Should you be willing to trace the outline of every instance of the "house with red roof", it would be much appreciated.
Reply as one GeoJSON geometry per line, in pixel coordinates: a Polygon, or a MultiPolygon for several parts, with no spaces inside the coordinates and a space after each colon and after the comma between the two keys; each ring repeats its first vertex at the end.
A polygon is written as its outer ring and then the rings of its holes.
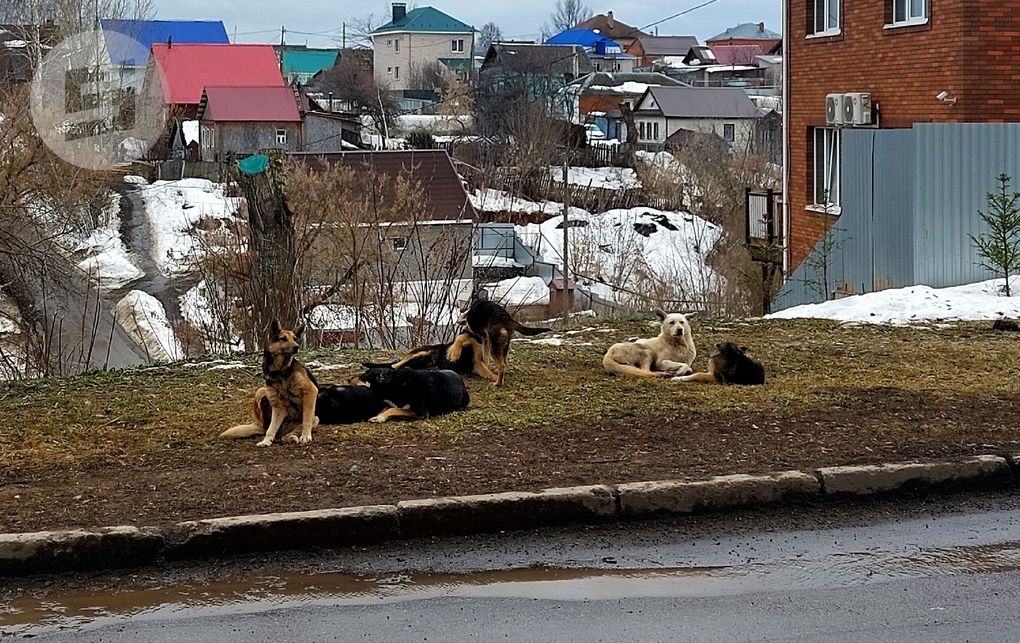
{"type": "Polygon", "coordinates": [[[302,120],[294,90],[286,86],[247,86],[239,87],[207,86],[202,95],[197,114],[200,125],[200,138],[201,160],[210,161],[233,155],[245,155],[268,149],[280,149],[291,153],[302,148],[302,120]]]}
{"type": "Polygon", "coordinates": [[[146,76],[148,82],[159,82],[169,118],[192,119],[196,117],[206,87],[285,87],[277,54],[271,45],[251,44],[175,44],[171,43],[153,44],[146,76]]]}

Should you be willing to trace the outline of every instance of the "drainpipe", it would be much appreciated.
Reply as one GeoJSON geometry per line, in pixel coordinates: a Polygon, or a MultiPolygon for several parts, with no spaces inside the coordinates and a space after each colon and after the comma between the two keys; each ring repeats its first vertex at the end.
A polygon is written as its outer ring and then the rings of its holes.
{"type": "Polygon", "coordinates": [[[790,13],[789,0],[783,0],[783,35],[782,88],[783,127],[783,148],[782,152],[783,160],[782,182],[783,198],[783,225],[784,235],[783,268],[784,279],[789,275],[791,243],[789,194],[790,154],[789,146],[790,136],[790,104],[789,87],[790,83],[789,64],[790,51],[789,46],[790,13]]]}

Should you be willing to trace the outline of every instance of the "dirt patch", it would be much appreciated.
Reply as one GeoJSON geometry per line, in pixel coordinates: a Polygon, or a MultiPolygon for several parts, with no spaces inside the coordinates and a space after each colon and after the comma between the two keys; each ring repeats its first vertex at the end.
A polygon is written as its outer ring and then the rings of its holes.
{"type": "MultiPolygon", "coordinates": [[[[9,384],[0,389],[0,412],[6,421],[0,440],[0,532],[123,524],[148,525],[236,514],[304,510],[445,495],[669,478],[698,478],[715,474],[898,460],[946,458],[981,453],[1014,453],[1020,443],[1020,337],[977,326],[920,329],[841,326],[822,322],[706,322],[695,326],[700,366],[713,342],[728,338],[750,347],[768,366],[768,385],[754,388],[714,387],[613,378],[601,371],[600,356],[611,342],[649,331],[646,322],[633,321],[561,334],[562,346],[515,342],[506,388],[497,389],[479,380],[471,380],[472,408],[466,412],[422,423],[317,428],[313,445],[257,449],[252,441],[219,441],[214,437],[222,429],[244,419],[257,378],[256,360],[198,364],[9,384]]],[[[305,359],[341,366],[316,370],[322,382],[344,381],[365,352],[305,354],[305,359]]]]}

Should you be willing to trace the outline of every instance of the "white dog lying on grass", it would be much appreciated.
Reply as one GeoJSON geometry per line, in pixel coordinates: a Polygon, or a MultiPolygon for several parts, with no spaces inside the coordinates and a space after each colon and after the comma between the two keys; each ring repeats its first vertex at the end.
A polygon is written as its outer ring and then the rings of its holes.
{"type": "Polygon", "coordinates": [[[696,350],[687,314],[677,313],[668,314],[659,309],[655,309],[655,313],[661,322],[661,331],[659,336],[630,342],[623,342],[611,345],[603,359],[603,365],[610,374],[627,375],[641,377],[674,377],[693,373],[691,366],[696,356],[696,350]]]}

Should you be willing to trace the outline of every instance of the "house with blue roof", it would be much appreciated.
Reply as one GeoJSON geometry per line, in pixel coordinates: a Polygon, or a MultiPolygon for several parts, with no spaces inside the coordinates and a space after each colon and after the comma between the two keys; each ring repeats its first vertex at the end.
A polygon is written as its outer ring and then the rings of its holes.
{"type": "Polygon", "coordinates": [[[129,20],[102,19],[101,26],[104,36],[107,53],[113,66],[120,73],[120,84],[122,88],[140,89],[144,80],[145,71],[153,44],[230,44],[226,29],[221,21],[129,20]]]}
{"type": "Polygon", "coordinates": [[[545,40],[545,45],[570,46],[578,46],[584,48],[596,72],[614,72],[629,73],[633,71],[637,63],[637,59],[625,53],[623,47],[615,41],[593,30],[573,28],[563,31],[545,40]]]}
{"type": "Polygon", "coordinates": [[[475,28],[431,6],[421,7],[408,11],[405,2],[393,2],[392,7],[392,20],[371,32],[374,51],[374,73],[378,82],[392,90],[413,89],[408,82],[416,69],[440,63],[448,70],[466,73],[474,68],[473,59],[475,28]]]}

